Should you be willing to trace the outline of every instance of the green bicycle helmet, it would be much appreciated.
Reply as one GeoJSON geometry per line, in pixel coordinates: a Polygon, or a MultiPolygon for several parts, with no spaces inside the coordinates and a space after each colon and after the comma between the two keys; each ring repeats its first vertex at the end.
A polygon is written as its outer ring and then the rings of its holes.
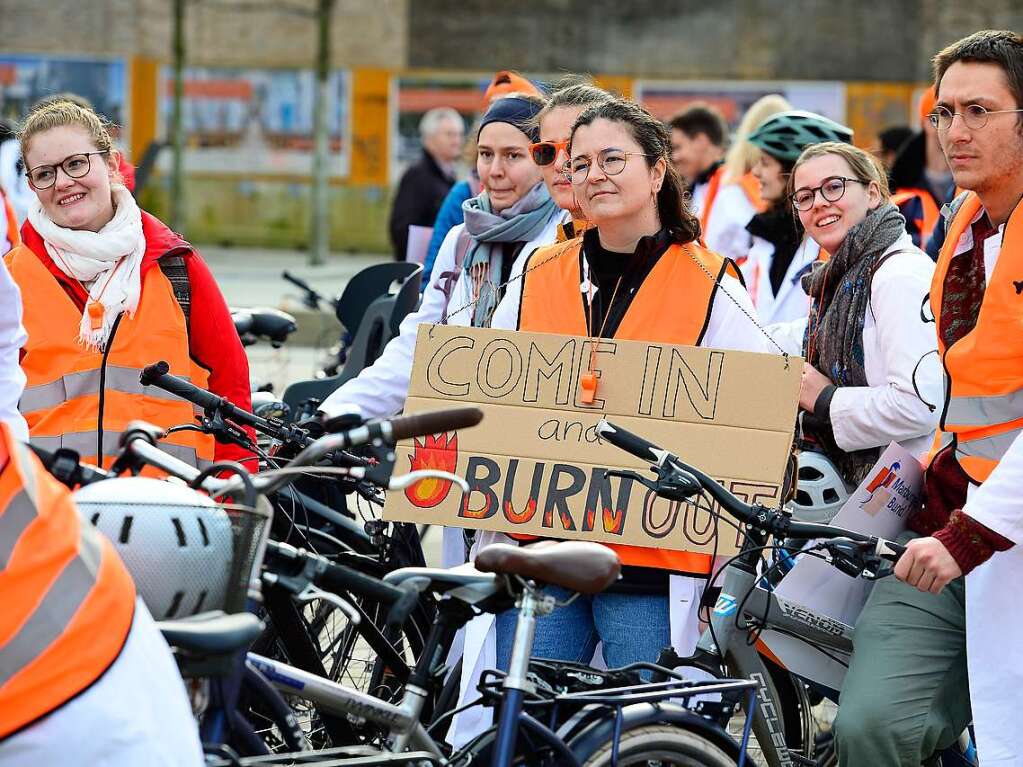
{"type": "Polygon", "coordinates": [[[827,142],[852,143],[853,130],[847,127],[815,113],[798,110],[792,110],[775,114],[766,120],[749,136],[748,141],[781,162],[794,162],[807,146],[827,142]]]}

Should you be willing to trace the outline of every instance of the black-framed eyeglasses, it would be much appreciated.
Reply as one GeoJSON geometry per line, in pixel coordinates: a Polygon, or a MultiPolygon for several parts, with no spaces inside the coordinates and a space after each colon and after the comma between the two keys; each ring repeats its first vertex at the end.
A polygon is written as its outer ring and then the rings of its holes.
{"type": "Polygon", "coordinates": [[[980,130],[986,126],[990,115],[1000,114],[1017,113],[1023,112],[1023,109],[989,110],[978,104],[968,104],[962,112],[953,112],[944,106],[938,106],[928,115],[928,119],[932,126],[943,132],[949,130],[955,117],[960,116],[965,126],[971,130],[980,130]]]}
{"type": "MultiPolygon", "coordinates": [[[[606,148],[597,153],[596,160],[598,165],[605,174],[609,176],[618,175],[624,171],[629,157],[634,156],[650,157],[651,155],[639,152],[629,152],[614,148],[606,148]]],[[[580,156],[571,159],[568,165],[568,171],[571,181],[575,185],[581,185],[586,181],[592,164],[590,158],[584,156],[580,156]]]]}
{"type": "Polygon", "coordinates": [[[69,156],[56,165],[40,165],[27,170],[28,181],[33,188],[39,190],[48,189],[55,184],[57,177],[57,168],[61,168],[69,178],[77,179],[86,176],[91,170],[91,156],[108,154],[109,150],[84,153],[77,153],[69,156]]]}
{"type": "Polygon", "coordinates": [[[836,202],[844,196],[848,183],[858,183],[866,185],[870,182],[855,178],[835,176],[825,179],[821,185],[811,188],[800,188],[789,197],[795,210],[804,211],[810,210],[813,206],[816,194],[819,192],[824,200],[830,202],[836,202]]]}

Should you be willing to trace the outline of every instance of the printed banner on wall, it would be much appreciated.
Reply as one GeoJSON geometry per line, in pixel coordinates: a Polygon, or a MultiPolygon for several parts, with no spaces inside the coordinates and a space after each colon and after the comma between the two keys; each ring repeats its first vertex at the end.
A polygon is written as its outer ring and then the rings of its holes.
{"type": "Polygon", "coordinates": [[[60,93],[71,93],[86,98],[96,110],[120,129],[119,134],[127,135],[126,82],[126,65],[122,59],[100,59],[84,57],[72,58],[45,56],[0,55],[0,116],[13,122],[20,121],[37,100],[60,93]]]}
{"type": "Polygon", "coordinates": [[[762,81],[641,81],[636,82],[634,98],[655,116],[665,121],[694,102],[708,103],[720,110],[729,124],[734,129],[747,109],[756,101],[768,94],[781,94],[796,108],[814,112],[844,124],[846,120],[846,96],[844,83],[827,81],[814,82],[762,81]]]}
{"type": "Polygon", "coordinates": [[[647,464],[598,438],[595,426],[602,417],[667,449],[711,475],[748,502],[775,503],[779,497],[794,428],[801,365],[798,359],[771,355],[616,340],[597,340],[569,336],[421,325],[405,412],[437,409],[472,403],[484,410],[484,422],[476,428],[400,443],[396,471],[439,467],[466,477],[471,490],[464,494],[446,481],[425,480],[388,497],[384,518],[500,531],[722,554],[735,552],[740,538],[734,526],[717,524],[710,500],[696,499],[685,503],[665,501],[631,478],[606,477],[607,469],[631,469],[647,475],[647,464]],[[591,350],[600,382],[592,406],[579,400],[579,379],[590,367],[591,350]]]}
{"type": "MultiPolygon", "coordinates": [[[[314,141],[313,122],[316,82],[313,70],[269,69],[190,68],[185,70],[183,117],[187,143],[184,161],[186,172],[304,175],[311,174],[314,141]]],[[[350,77],[347,71],[331,72],[328,84],[328,132],[331,157],[329,171],[331,176],[347,176],[350,168],[350,77]]],[[[160,100],[161,122],[164,140],[168,137],[173,106],[173,69],[163,68],[161,72],[160,100]]],[[[169,156],[165,152],[161,164],[169,166],[169,156]]]]}

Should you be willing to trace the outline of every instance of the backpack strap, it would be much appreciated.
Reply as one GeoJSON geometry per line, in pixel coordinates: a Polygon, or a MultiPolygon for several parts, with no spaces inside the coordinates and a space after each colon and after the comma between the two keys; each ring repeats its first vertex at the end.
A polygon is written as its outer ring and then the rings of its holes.
{"type": "Polygon", "coordinates": [[[170,283],[175,297],[183,312],[187,331],[190,333],[190,315],[191,293],[186,261],[182,255],[167,255],[158,260],[161,271],[170,283]]]}

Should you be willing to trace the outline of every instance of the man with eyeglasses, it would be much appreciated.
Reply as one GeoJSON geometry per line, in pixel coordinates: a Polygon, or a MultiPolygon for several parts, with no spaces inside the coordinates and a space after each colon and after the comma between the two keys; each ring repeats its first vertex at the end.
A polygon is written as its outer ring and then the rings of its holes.
{"type": "Polygon", "coordinates": [[[669,123],[671,138],[672,161],[690,190],[690,210],[700,221],[702,239],[709,249],[723,256],[741,261],[747,256],[750,246],[750,237],[745,227],[760,206],[759,194],[752,198],[746,187],[738,183],[723,183],[725,172],[723,160],[728,140],[728,127],[721,112],[708,104],[695,103],[672,118],[669,123]]]}
{"type": "Polygon", "coordinates": [[[1023,700],[1023,658],[1019,651],[1023,616],[1014,601],[1023,566],[1023,506],[1023,442],[1019,436],[1023,422],[1023,205],[1023,37],[1010,31],[980,31],[949,46],[934,57],[936,103],[930,115],[957,185],[967,191],[953,202],[930,293],[930,309],[935,318],[939,350],[947,378],[940,427],[925,471],[923,507],[908,524],[920,537],[911,540],[894,573],[906,586],[933,594],[926,603],[908,596],[901,608],[867,602],[855,631],[879,631],[889,639],[883,656],[860,664],[854,655],[849,674],[872,672],[874,701],[857,700],[849,707],[861,715],[850,721],[844,695],[835,727],[841,764],[919,765],[933,750],[948,746],[969,720],[971,703],[979,756],[983,766],[1023,765],[1023,742],[1018,719],[1023,700]],[[922,655],[917,646],[926,635],[943,637],[941,643],[922,655]]]}

